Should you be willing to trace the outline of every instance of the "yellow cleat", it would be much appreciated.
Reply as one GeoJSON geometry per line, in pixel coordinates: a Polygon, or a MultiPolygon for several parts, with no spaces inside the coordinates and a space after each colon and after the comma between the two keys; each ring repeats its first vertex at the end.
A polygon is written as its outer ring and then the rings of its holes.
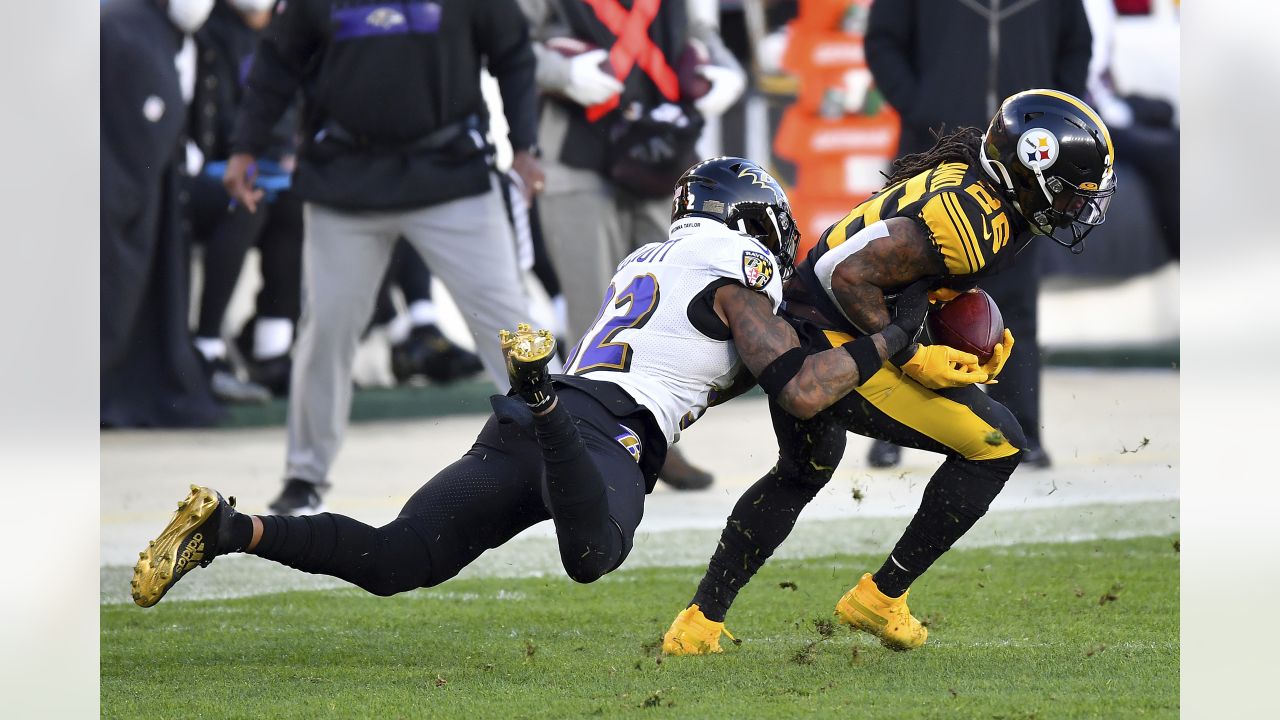
{"type": "Polygon", "coordinates": [[[508,359],[509,363],[529,364],[542,362],[548,360],[555,350],[556,342],[551,332],[544,329],[534,331],[528,323],[519,323],[514,333],[506,330],[499,331],[501,347],[508,359]]]}
{"type": "Polygon", "coordinates": [[[554,355],[556,347],[555,337],[546,329],[534,331],[527,323],[519,323],[514,333],[506,330],[500,330],[500,344],[505,356],[510,383],[515,392],[536,412],[548,408],[554,400],[547,367],[554,355]]]}
{"type": "Polygon", "coordinates": [[[891,598],[881,593],[875,584],[870,573],[865,573],[854,588],[850,589],[837,603],[835,612],[840,622],[879,637],[883,646],[893,650],[907,650],[919,647],[926,642],[928,630],[911,614],[906,601],[909,590],[898,598],[891,598]]]}
{"type": "Polygon", "coordinates": [[[724,628],[724,623],[710,620],[704,615],[696,603],[679,613],[664,636],[662,650],[665,655],[700,655],[724,652],[718,640],[723,632],[731,641],[734,637],[724,628]]]}
{"type": "Polygon", "coordinates": [[[131,581],[131,594],[136,604],[143,607],[152,607],[188,572],[198,566],[204,567],[225,550],[235,499],[225,500],[213,490],[192,485],[189,495],[178,503],[178,508],[164,529],[139,555],[131,581]]]}

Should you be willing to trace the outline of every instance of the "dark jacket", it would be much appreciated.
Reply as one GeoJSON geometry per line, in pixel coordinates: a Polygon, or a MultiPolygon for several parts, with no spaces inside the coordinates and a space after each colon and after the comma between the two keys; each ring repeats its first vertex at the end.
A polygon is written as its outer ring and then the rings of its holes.
{"type": "Polygon", "coordinates": [[[100,421],[108,426],[180,426],[209,424],[221,416],[191,344],[188,327],[188,254],[179,231],[176,168],[187,114],[174,61],[183,39],[155,0],[109,0],[102,6],[100,30],[101,95],[100,100],[100,213],[100,421]]]}
{"type": "Polygon", "coordinates": [[[479,84],[482,64],[498,79],[514,149],[532,148],[536,142],[535,65],[525,20],[513,0],[440,0],[394,3],[365,0],[289,0],[267,28],[250,71],[244,102],[237,120],[233,150],[260,154],[270,143],[271,129],[301,87],[305,96],[302,141],[293,187],[303,199],[348,210],[409,209],[483,193],[491,186],[483,142],[476,141],[485,131],[486,109],[479,84]]]}
{"type": "MultiPolygon", "coordinates": [[[[206,161],[224,160],[229,157],[237,112],[243,97],[245,86],[260,34],[247,25],[239,13],[225,0],[218,0],[205,24],[194,34],[198,47],[197,78],[190,121],[190,136],[200,149],[206,161]]],[[[298,117],[297,105],[293,103],[273,129],[264,157],[275,160],[295,152],[298,117]]]]}
{"type": "Polygon", "coordinates": [[[866,59],[879,89],[902,117],[900,155],[923,150],[934,144],[930,129],[972,126],[986,128],[1003,98],[1026,89],[1046,87],[1083,97],[1091,49],[1091,34],[1081,0],[879,0],[872,4],[865,42],[866,59]]]}

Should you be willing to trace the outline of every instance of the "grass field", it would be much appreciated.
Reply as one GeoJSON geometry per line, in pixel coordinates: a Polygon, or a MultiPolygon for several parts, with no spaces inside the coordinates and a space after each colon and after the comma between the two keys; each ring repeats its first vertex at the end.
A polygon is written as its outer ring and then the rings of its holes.
{"type": "Polygon", "coordinates": [[[742,643],[718,657],[659,658],[660,635],[695,588],[701,569],[660,567],[618,571],[587,587],[560,577],[465,579],[383,600],[352,589],[284,593],[223,601],[167,602],[147,611],[128,605],[103,605],[101,620],[101,696],[103,717],[440,717],[503,718],[608,716],[729,717],[1019,718],[1176,717],[1179,705],[1179,558],[1174,537],[955,550],[947,555],[913,588],[912,611],[931,626],[928,645],[911,653],[891,653],[869,638],[829,624],[833,604],[862,571],[874,569],[880,557],[845,555],[770,563],[740,597],[727,624],[742,643]]]}

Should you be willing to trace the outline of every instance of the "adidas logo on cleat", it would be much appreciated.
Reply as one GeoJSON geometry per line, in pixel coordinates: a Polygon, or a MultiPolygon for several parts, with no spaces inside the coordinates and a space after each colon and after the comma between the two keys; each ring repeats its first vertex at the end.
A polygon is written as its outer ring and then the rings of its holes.
{"type": "Polygon", "coordinates": [[[193,563],[198,563],[203,559],[205,546],[204,539],[202,533],[196,533],[188,541],[177,560],[177,565],[175,569],[175,575],[179,576],[185,573],[193,563]]]}

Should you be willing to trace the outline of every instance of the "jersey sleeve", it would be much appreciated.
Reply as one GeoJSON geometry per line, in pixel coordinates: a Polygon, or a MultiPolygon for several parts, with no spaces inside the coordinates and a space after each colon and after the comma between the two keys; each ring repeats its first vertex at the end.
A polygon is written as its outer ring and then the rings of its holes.
{"type": "Polygon", "coordinates": [[[735,279],[747,288],[768,295],[775,313],[782,302],[781,278],[775,257],[762,245],[750,238],[743,236],[740,242],[731,244],[731,251],[726,259],[725,267],[727,271],[736,272],[735,279]]]}
{"type": "Polygon", "coordinates": [[[977,273],[985,267],[993,254],[991,230],[978,203],[960,191],[946,190],[936,194],[923,205],[920,214],[920,219],[926,227],[933,245],[942,257],[949,275],[967,275],[977,273]]]}

